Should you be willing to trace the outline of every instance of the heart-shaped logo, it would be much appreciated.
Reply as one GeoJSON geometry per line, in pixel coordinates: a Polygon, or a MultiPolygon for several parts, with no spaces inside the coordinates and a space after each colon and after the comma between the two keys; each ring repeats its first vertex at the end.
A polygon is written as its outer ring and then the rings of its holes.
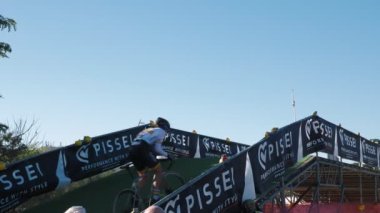
{"type": "Polygon", "coordinates": [[[207,153],[210,149],[209,138],[203,138],[202,143],[203,141],[204,148],[205,146],[207,153]]]}
{"type": "Polygon", "coordinates": [[[343,146],[345,145],[344,142],[344,130],[342,129],[339,130],[339,135],[342,147],[343,146]]]}
{"type": "Polygon", "coordinates": [[[174,200],[170,200],[166,205],[164,210],[166,211],[164,212],[171,213],[181,213],[181,210],[179,205],[178,205],[176,210],[175,206],[176,208],[176,203],[179,199],[180,198],[179,193],[176,198],[174,200]]]}
{"type": "Polygon", "coordinates": [[[80,162],[85,163],[89,163],[88,156],[88,148],[90,144],[86,145],[83,145],[77,150],[76,155],[77,158],[80,162]]]}
{"type": "Polygon", "coordinates": [[[305,125],[305,130],[306,136],[308,139],[309,141],[310,139],[311,125],[312,119],[311,119],[307,120],[307,121],[305,125]]]}
{"type": "Polygon", "coordinates": [[[260,144],[258,151],[258,157],[260,158],[258,158],[260,165],[263,169],[264,171],[266,167],[265,168],[267,153],[267,142],[265,141],[264,143],[260,144]]]}

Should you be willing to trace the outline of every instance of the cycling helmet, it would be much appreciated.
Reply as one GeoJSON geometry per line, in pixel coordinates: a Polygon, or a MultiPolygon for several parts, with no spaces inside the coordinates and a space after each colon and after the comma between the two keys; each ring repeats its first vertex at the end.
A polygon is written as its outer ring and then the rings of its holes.
{"type": "Polygon", "coordinates": [[[170,124],[166,119],[159,117],[158,117],[156,121],[157,126],[165,130],[166,131],[170,130],[170,124]]]}

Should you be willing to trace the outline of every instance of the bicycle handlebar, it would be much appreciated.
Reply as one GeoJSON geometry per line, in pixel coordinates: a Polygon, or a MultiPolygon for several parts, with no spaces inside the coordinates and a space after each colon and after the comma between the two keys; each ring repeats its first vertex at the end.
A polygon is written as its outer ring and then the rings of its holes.
{"type": "Polygon", "coordinates": [[[167,170],[168,170],[172,167],[173,163],[173,159],[171,158],[166,157],[162,156],[158,156],[157,159],[157,160],[162,162],[169,161],[169,165],[164,169],[167,170]]]}

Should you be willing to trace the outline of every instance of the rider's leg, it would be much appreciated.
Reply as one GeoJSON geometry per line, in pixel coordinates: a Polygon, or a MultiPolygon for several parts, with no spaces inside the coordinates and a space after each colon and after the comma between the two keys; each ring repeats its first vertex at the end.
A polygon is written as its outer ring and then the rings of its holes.
{"type": "Polygon", "coordinates": [[[149,154],[146,150],[144,144],[140,143],[139,143],[135,145],[132,145],[129,155],[129,156],[137,171],[138,175],[138,180],[136,184],[136,187],[142,188],[144,186],[146,179],[146,173],[145,171],[147,166],[146,163],[149,158],[150,158],[149,154]]]}
{"type": "Polygon", "coordinates": [[[138,187],[141,188],[143,187],[145,183],[147,178],[146,169],[142,169],[144,170],[141,170],[137,172],[138,174],[138,187]]]}
{"type": "Polygon", "coordinates": [[[160,163],[156,163],[158,164],[153,168],[154,174],[153,180],[152,193],[152,197],[155,201],[159,200],[161,196],[160,193],[161,186],[162,180],[162,169],[160,163]]]}

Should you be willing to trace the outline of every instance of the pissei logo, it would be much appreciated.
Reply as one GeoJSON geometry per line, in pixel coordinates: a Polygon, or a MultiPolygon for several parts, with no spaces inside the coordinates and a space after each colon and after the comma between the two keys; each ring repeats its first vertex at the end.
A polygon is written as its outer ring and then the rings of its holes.
{"type": "Polygon", "coordinates": [[[363,152],[364,153],[372,155],[377,156],[376,151],[377,150],[375,145],[371,144],[367,140],[363,139],[361,141],[363,152]]]}
{"type": "Polygon", "coordinates": [[[76,156],[78,160],[79,161],[83,163],[89,163],[89,159],[88,155],[89,149],[90,144],[86,145],[82,145],[78,150],[77,149],[76,156]]]}
{"type": "Polygon", "coordinates": [[[258,152],[258,157],[259,163],[263,170],[267,169],[266,168],[265,166],[267,158],[267,141],[263,142],[265,143],[260,144],[258,152]]]}
{"type": "Polygon", "coordinates": [[[196,183],[195,183],[186,190],[182,191],[169,201],[165,204],[163,204],[165,212],[175,213],[186,212],[198,212],[202,211],[215,212],[210,210],[218,206],[222,203],[221,209],[225,208],[237,202],[237,197],[234,192],[236,185],[234,173],[234,168],[232,167],[225,170],[216,172],[207,176],[205,176],[196,183]]]}
{"type": "Polygon", "coordinates": [[[305,130],[306,136],[308,139],[309,140],[310,140],[311,126],[312,119],[311,119],[307,120],[307,121],[305,125],[305,130]]]}
{"type": "Polygon", "coordinates": [[[306,121],[305,128],[305,132],[306,136],[309,141],[312,139],[311,135],[326,137],[331,139],[333,134],[333,128],[318,120],[317,120],[310,119],[306,121]]]}
{"type": "Polygon", "coordinates": [[[268,169],[266,165],[273,165],[272,161],[275,162],[279,160],[277,159],[286,159],[286,158],[284,154],[286,153],[284,152],[291,153],[291,149],[293,143],[292,130],[281,135],[273,140],[267,141],[264,142],[259,145],[257,156],[258,156],[259,163],[262,169],[264,170],[268,169]]]}
{"type": "Polygon", "coordinates": [[[180,198],[180,197],[179,193],[174,200],[170,200],[166,205],[164,210],[165,210],[166,213],[181,213],[180,205],[177,204],[177,202],[180,198]]]}
{"type": "Polygon", "coordinates": [[[204,146],[205,147],[207,152],[215,152],[219,153],[232,154],[231,146],[222,141],[216,140],[210,139],[212,138],[204,137],[202,140],[202,142],[204,146]]]}
{"type": "Polygon", "coordinates": [[[105,156],[112,156],[116,154],[114,153],[118,153],[122,152],[130,147],[131,142],[133,138],[132,135],[124,135],[124,136],[113,138],[91,142],[90,144],[85,144],[80,147],[77,151],[76,153],[76,157],[80,162],[88,164],[91,161],[96,158],[101,158],[105,156]]]}
{"type": "Polygon", "coordinates": [[[357,146],[357,141],[355,137],[350,136],[350,135],[345,133],[344,129],[340,129],[339,132],[339,136],[341,141],[341,145],[343,146],[347,146],[355,149],[357,146]]]}

